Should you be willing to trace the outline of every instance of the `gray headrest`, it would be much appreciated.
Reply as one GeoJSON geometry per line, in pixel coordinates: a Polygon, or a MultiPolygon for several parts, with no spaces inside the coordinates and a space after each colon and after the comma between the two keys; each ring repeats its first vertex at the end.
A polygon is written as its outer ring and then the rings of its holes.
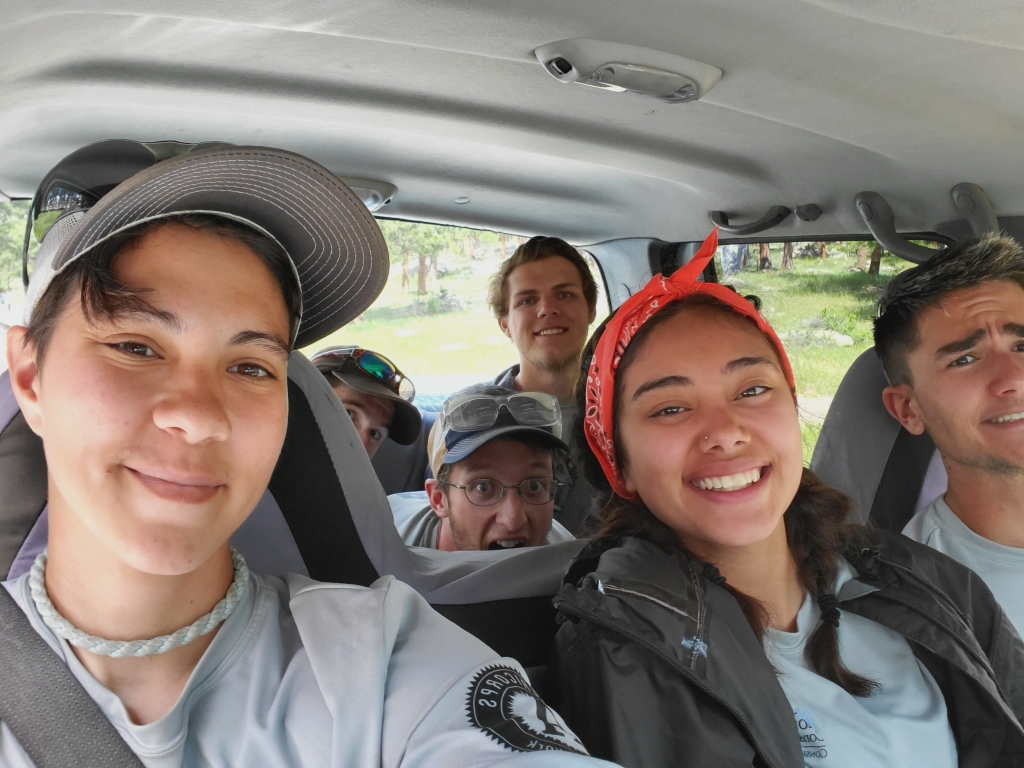
{"type": "Polygon", "coordinates": [[[853,522],[865,522],[870,518],[875,525],[899,532],[918,508],[928,503],[945,490],[945,474],[930,437],[911,435],[886,412],[881,393],[889,385],[873,347],[866,351],[854,362],[841,383],[824,422],[811,462],[811,469],[823,482],[849,495],[855,503],[853,522]]]}

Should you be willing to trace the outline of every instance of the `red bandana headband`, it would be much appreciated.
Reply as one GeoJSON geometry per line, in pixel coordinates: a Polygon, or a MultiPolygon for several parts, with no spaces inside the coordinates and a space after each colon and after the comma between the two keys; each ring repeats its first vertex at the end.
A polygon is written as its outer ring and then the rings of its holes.
{"type": "Polygon", "coordinates": [[[598,459],[613,490],[622,498],[633,499],[637,496],[626,490],[618,465],[614,444],[614,403],[615,381],[620,362],[629,344],[643,325],[672,303],[697,294],[709,295],[727,305],[739,314],[750,318],[771,341],[779,354],[787,381],[795,392],[795,383],[792,367],[781,342],[771,327],[750,302],[722,284],[699,282],[699,278],[717,250],[719,233],[717,227],[706,240],[694,258],[670,277],[656,276],[640,291],[629,298],[609,321],[594,353],[587,377],[586,406],[584,429],[588,443],[598,459]]]}

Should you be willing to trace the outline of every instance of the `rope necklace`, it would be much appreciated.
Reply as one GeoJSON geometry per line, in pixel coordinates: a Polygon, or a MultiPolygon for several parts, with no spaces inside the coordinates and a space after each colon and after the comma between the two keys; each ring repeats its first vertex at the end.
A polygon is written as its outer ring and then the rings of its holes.
{"type": "Polygon", "coordinates": [[[50,600],[45,587],[46,549],[38,555],[30,571],[29,580],[30,591],[38,611],[48,627],[72,645],[98,655],[109,656],[113,658],[140,657],[162,654],[184,646],[211,632],[230,616],[247,589],[249,578],[249,570],[241,554],[232,548],[231,552],[234,566],[234,578],[224,598],[217,603],[211,612],[199,618],[192,624],[173,633],[146,640],[112,641],[90,635],[74,626],[58,612],[50,600]]]}

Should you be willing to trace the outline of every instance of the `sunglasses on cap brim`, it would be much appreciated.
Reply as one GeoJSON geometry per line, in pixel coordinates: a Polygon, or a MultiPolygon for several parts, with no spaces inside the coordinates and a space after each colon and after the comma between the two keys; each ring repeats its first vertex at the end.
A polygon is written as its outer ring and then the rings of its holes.
{"type": "Polygon", "coordinates": [[[332,370],[343,373],[346,369],[359,371],[371,377],[385,386],[406,402],[412,402],[415,397],[415,388],[412,381],[403,374],[393,362],[375,352],[356,347],[327,351],[316,354],[311,360],[314,364],[332,363],[332,370]]]}
{"type": "Polygon", "coordinates": [[[519,425],[530,427],[549,427],[556,438],[561,438],[561,421],[560,408],[557,398],[547,393],[529,392],[502,396],[482,394],[470,394],[454,397],[445,402],[442,411],[446,429],[458,432],[475,432],[493,427],[504,409],[519,425]]]}
{"type": "Polygon", "coordinates": [[[219,142],[208,142],[193,144],[170,141],[145,143],[128,140],[106,140],[89,145],[66,156],[43,179],[32,201],[23,244],[22,263],[22,274],[25,285],[29,283],[29,256],[34,243],[41,243],[56,223],[69,214],[90,209],[106,194],[134,175],[166,159],[193,152],[226,145],[219,142]]]}

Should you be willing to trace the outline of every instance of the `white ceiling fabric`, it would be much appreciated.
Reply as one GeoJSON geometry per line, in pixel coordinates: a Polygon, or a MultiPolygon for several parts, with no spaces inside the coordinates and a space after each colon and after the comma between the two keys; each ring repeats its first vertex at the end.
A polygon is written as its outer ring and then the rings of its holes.
{"type": "Polygon", "coordinates": [[[214,140],[278,146],[308,155],[342,175],[381,179],[399,188],[385,215],[465,224],[527,234],[558,234],[580,244],[633,235],[695,241],[709,232],[708,211],[722,208],[741,220],[758,217],[771,205],[819,204],[825,214],[812,225],[790,217],[774,235],[865,233],[852,199],[862,189],[884,194],[904,231],[926,230],[957,215],[948,191],[961,180],[981,184],[1002,216],[1024,214],[1024,76],[1024,15],[1018,2],[931,0],[704,0],[563,0],[559,2],[356,0],[339,3],[249,0],[81,0],[75,3],[0,1],[0,193],[28,197],[47,170],[65,154],[91,141],[107,138],[214,140]],[[557,83],[531,54],[536,46],[566,38],[587,38],[646,46],[721,67],[723,78],[701,102],[679,105],[557,83]]]}

